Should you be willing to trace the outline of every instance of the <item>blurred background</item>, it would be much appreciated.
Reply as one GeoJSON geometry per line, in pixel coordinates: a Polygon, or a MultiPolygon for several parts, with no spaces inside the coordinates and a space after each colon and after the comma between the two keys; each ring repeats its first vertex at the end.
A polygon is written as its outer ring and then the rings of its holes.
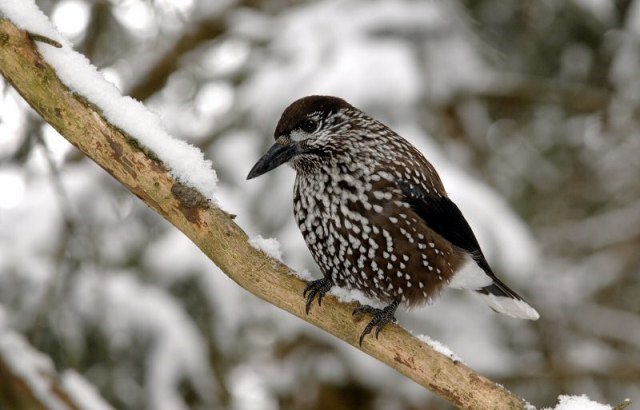
{"type": "MultiPolygon", "coordinates": [[[[470,366],[538,406],[553,406],[559,393],[586,394],[598,401],[616,404],[628,397],[640,404],[640,58],[640,0],[457,1],[131,0],[38,0],[38,4],[65,36],[122,90],[160,114],[170,133],[199,147],[212,159],[219,178],[217,200],[249,234],[278,238],[285,262],[296,268],[319,275],[292,218],[293,170],[283,167],[256,180],[244,181],[250,167],[270,144],[281,111],[296,98],[311,94],[338,95],[380,120],[414,143],[436,165],[450,194],[466,214],[496,272],[541,312],[539,322],[524,322],[497,315],[471,294],[448,290],[434,305],[399,316],[401,324],[417,334],[425,334],[449,346],[470,366]]],[[[75,370],[117,409],[449,409],[450,405],[373,359],[300,320],[261,301],[232,282],[187,239],[42,122],[4,80],[0,80],[0,333],[21,334],[31,346],[49,357],[58,372],[75,370]]]]}

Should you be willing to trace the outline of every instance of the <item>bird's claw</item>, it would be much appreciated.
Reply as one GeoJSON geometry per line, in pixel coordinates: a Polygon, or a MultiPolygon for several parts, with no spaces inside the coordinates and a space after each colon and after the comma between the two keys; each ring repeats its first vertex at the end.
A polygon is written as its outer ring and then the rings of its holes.
{"type": "Polygon", "coordinates": [[[365,336],[371,333],[374,327],[376,328],[375,337],[377,339],[384,326],[389,323],[396,323],[397,321],[394,315],[399,303],[398,301],[395,301],[388,306],[382,309],[375,308],[367,305],[362,305],[353,310],[353,315],[360,315],[366,313],[372,314],[373,318],[367,325],[363,331],[359,339],[359,345],[361,346],[365,336]]]}
{"type": "Polygon", "coordinates": [[[318,305],[321,306],[321,303],[324,296],[334,285],[332,281],[328,279],[324,278],[322,279],[316,280],[309,282],[303,292],[303,296],[307,298],[305,309],[306,314],[309,314],[313,300],[318,296],[318,305]]]}

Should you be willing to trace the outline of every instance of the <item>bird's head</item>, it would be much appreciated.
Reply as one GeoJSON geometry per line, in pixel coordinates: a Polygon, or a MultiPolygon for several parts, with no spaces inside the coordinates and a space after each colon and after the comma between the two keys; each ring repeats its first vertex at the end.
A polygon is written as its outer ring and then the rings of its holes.
{"type": "Polygon", "coordinates": [[[308,96],[295,101],[285,109],[275,130],[274,137],[276,141],[254,166],[246,179],[251,179],[270,171],[286,162],[299,172],[310,171],[332,156],[344,141],[341,141],[341,135],[349,130],[352,126],[347,113],[355,109],[345,101],[337,97],[323,96],[308,96]]]}

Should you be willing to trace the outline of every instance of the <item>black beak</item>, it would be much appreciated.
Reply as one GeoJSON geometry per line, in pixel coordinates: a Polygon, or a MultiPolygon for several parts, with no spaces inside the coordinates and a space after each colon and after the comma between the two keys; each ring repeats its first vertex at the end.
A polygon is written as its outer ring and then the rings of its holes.
{"type": "Polygon", "coordinates": [[[247,177],[247,180],[260,176],[272,170],[291,159],[296,155],[300,153],[300,149],[297,143],[293,142],[294,143],[281,144],[276,142],[258,161],[253,167],[247,177]]]}

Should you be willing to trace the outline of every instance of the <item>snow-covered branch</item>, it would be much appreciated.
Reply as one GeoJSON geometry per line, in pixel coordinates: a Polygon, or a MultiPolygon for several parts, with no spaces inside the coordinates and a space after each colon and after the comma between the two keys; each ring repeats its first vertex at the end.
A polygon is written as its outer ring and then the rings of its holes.
{"type": "Polygon", "coordinates": [[[48,357],[36,351],[23,339],[9,330],[0,327],[0,408],[22,409],[71,410],[75,409],[94,410],[108,410],[112,408],[97,393],[94,388],[83,378],[73,371],[66,371],[58,375],[48,357]]]}
{"type": "MultiPolygon", "coordinates": [[[[339,303],[334,297],[328,297],[322,309],[314,309],[310,316],[304,314],[302,291],[305,284],[286,266],[255,248],[274,249],[275,245],[259,238],[251,242],[229,215],[215,203],[215,172],[199,150],[168,135],[157,117],[136,101],[122,96],[115,87],[104,81],[100,73],[81,56],[73,51],[69,43],[58,35],[31,0],[0,0],[0,24],[0,71],[35,110],[73,144],[184,233],[216,264],[231,278],[251,293],[323,329],[357,348],[357,338],[366,322],[355,320],[351,315],[353,306],[339,303]]],[[[428,339],[415,338],[398,326],[388,326],[378,340],[367,339],[362,350],[462,408],[526,408],[525,402],[499,386],[476,373],[449,354],[442,355],[436,344],[428,339]]],[[[185,35],[186,42],[178,41],[168,55],[176,55],[190,49],[203,39],[215,36],[226,27],[224,20],[215,18],[212,25],[185,35]]],[[[585,397],[562,398],[558,409],[585,408],[590,401],[585,397]]],[[[156,88],[167,80],[168,71],[159,71],[151,79],[151,88],[156,88]]],[[[516,84],[507,91],[522,94],[529,98],[537,98],[538,94],[516,84]]],[[[5,386],[5,376],[0,378],[0,393],[5,386]]]]}
{"type": "MultiPolygon", "coordinates": [[[[315,310],[309,315],[305,315],[302,294],[305,283],[292,274],[290,269],[252,246],[241,228],[234,223],[233,218],[210,200],[211,190],[203,194],[201,186],[212,187],[200,178],[192,179],[189,170],[177,172],[167,159],[167,148],[161,144],[150,150],[145,139],[139,137],[136,131],[126,133],[123,119],[115,108],[130,101],[106,91],[93,98],[85,96],[84,89],[71,89],[61,81],[50,60],[55,59],[62,65],[67,58],[66,72],[73,72],[76,80],[84,75],[83,70],[95,70],[65,45],[62,49],[54,49],[46,43],[39,46],[44,55],[47,47],[51,49],[45,59],[27,31],[21,30],[8,20],[0,20],[0,70],[5,77],[37,112],[73,144],[184,233],[217,265],[232,279],[249,292],[323,329],[356,347],[364,322],[352,318],[353,305],[340,304],[333,296],[326,299],[322,310],[315,310]],[[112,100],[107,114],[101,103],[105,95],[112,100]]],[[[373,337],[365,341],[362,350],[462,408],[471,409],[512,409],[525,407],[524,401],[460,363],[446,357],[398,326],[389,326],[377,341],[373,337]]],[[[173,158],[184,148],[188,152],[193,147],[182,147],[173,140],[173,158]]],[[[90,84],[91,87],[104,88],[104,84],[90,84]]],[[[211,171],[210,180],[215,181],[215,174],[211,171]]]]}

